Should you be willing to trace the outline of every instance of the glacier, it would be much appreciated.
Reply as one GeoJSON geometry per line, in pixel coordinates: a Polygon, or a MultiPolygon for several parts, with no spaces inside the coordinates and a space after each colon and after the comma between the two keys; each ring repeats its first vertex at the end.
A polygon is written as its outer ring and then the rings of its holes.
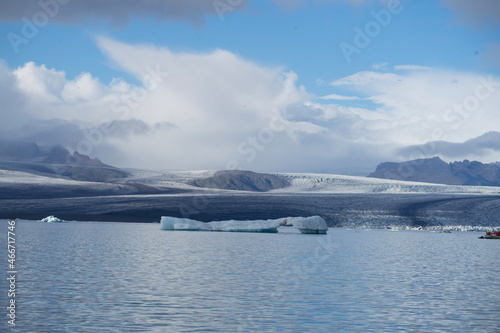
{"type": "Polygon", "coordinates": [[[194,180],[213,176],[215,171],[206,170],[198,171],[148,171],[132,169],[128,178],[111,183],[99,183],[48,177],[19,171],[0,170],[0,218],[40,219],[51,214],[64,214],[68,220],[105,220],[127,222],[158,222],[161,215],[186,217],[206,221],[238,219],[245,220],[276,218],[286,216],[304,216],[319,215],[326,220],[330,227],[362,227],[373,228],[412,227],[475,226],[491,228],[500,224],[500,187],[444,185],[326,174],[280,173],[274,174],[286,180],[291,186],[263,192],[255,192],[201,188],[190,185],[194,180]],[[143,192],[141,185],[158,189],[158,193],[143,192]]]}
{"type": "Polygon", "coordinates": [[[301,217],[291,217],[275,219],[261,220],[233,220],[221,221],[203,222],[186,218],[179,218],[167,216],[161,217],[161,230],[173,230],[196,231],[215,231],[238,232],[249,232],[272,233],[277,233],[280,226],[292,226],[297,229],[302,233],[309,234],[326,234],[328,229],[325,221],[321,216],[301,217]]]}
{"type": "MultiPolygon", "coordinates": [[[[321,194],[360,194],[364,193],[389,194],[454,194],[491,195],[500,195],[500,188],[492,186],[480,186],[446,185],[417,182],[382,179],[357,176],[350,176],[330,174],[304,173],[269,173],[282,178],[288,182],[291,186],[272,190],[266,193],[279,194],[308,194],[312,193],[321,194]]],[[[244,191],[226,190],[196,187],[190,184],[199,179],[215,176],[216,170],[184,171],[155,171],[134,169],[128,171],[132,174],[126,179],[118,183],[135,182],[157,187],[170,187],[206,193],[249,193],[244,191]]]]}

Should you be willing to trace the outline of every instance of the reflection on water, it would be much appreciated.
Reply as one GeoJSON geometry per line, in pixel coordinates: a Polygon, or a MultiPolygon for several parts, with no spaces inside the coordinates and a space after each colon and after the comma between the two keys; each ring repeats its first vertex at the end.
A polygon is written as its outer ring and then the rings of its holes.
{"type": "MultiPolygon", "coordinates": [[[[158,224],[89,223],[47,224],[21,221],[17,223],[18,270],[17,319],[16,332],[194,332],[306,332],[395,332],[399,331],[432,332],[491,332],[497,327],[500,302],[498,297],[500,269],[491,263],[498,258],[500,242],[477,239],[479,233],[458,233],[446,234],[427,232],[331,229],[328,235],[303,235],[292,232],[267,234],[160,231],[158,224]]],[[[6,305],[6,293],[2,291],[0,299],[6,305]]],[[[0,227],[7,231],[7,223],[1,222],[0,227]]],[[[2,236],[1,249],[7,248],[2,236]]],[[[3,281],[2,290],[9,289],[3,281]]]]}

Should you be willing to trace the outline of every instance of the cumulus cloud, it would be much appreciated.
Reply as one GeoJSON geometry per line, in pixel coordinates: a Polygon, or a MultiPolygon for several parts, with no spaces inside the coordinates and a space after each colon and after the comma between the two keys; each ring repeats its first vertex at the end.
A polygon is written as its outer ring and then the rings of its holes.
{"type": "MultiPolygon", "coordinates": [[[[461,142],[480,136],[487,131],[499,131],[500,117],[497,110],[500,102],[500,78],[492,75],[482,76],[472,73],[453,71],[445,71],[425,68],[396,74],[392,73],[360,72],[333,82],[334,87],[347,89],[356,92],[366,100],[372,101],[375,105],[363,114],[358,112],[361,118],[362,133],[366,138],[380,142],[396,143],[404,147],[412,147],[399,150],[397,157],[401,160],[413,159],[410,153],[415,152],[414,148],[431,141],[440,141],[461,142]]],[[[465,154],[473,151],[473,147],[479,148],[476,141],[461,146],[442,143],[436,144],[435,154],[445,153],[450,157],[452,150],[457,157],[462,147],[465,154]]],[[[500,160],[500,152],[485,144],[478,155],[489,160],[500,160]]],[[[429,154],[427,146],[421,148],[423,157],[429,154]]],[[[348,112],[356,114],[352,108],[348,112]]]]}
{"type": "MultiPolygon", "coordinates": [[[[482,159],[494,153],[496,157],[500,151],[500,132],[492,131],[464,142],[433,141],[420,145],[415,145],[402,148],[399,152],[404,156],[410,156],[420,158],[427,158],[435,156],[440,156],[444,158],[459,159],[459,160],[468,159],[482,159]]],[[[493,159],[489,161],[497,161],[493,159]]]]}
{"type": "Polygon", "coordinates": [[[49,15],[51,21],[66,24],[91,20],[109,20],[115,24],[122,24],[134,18],[147,17],[163,20],[184,20],[196,23],[202,22],[203,18],[208,15],[224,15],[247,8],[249,0],[228,1],[216,0],[118,0],[73,0],[69,1],[55,0],[3,0],[2,5],[2,11],[0,11],[0,20],[7,21],[20,21],[25,17],[30,20],[44,12],[49,15]]]}
{"type": "Polygon", "coordinates": [[[464,72],[427,69],[397,73],[359,72],[344,78],[332,82],[333,87],[346,89],[357,93],[365,99],[375,103],[370,112],[392,121],[394,127],[383,136],[391,141],[408,144],[435,141],[435,130],[442,132],[442,140],[446,135],[446,140],[461,141],[478,136],[487,131],[494,131],[499,129],[500,119],[498,112],[498,104],[500,100],[500,78],[492,75],[485,76],[464,72]]]}
{"type": "Polygon", "coordinates": [[[286,112],[311,97],[304,88],[297,85],[297,74],[276,68],[265,68],[223,50],[215,50],[206,54],[188,53],[175,53],[166,48],[121,43],[107,38],[98,38],[97,43],[113,64],[137,77],[144,84],[136,87],[116,78],[107,86],[89,73],[83,73],[75,78],[67,78],[65,72],[30,63],[13,70],[3,67],[5,84],[2,93],[11,89],[21,98],[3,113],[7,119],[17,115],[18,121],[8,130],[17,136],[25,134],[24,139],[40,137],[37,133],[43,133],[46,142],[56,143],[107,160],[99,153],[104,152],[113,158],[112,162],[123,166],[186,168],[225,168],[228,161],[234,160],[251,168],[252,163],[267,155],[261,152],[281,135],[293,140],[322,131],[321,127],[305,121],[290,121],[284,118],[286,112]],[[64,135],[70,128],[74,136],[69,139],[64,135]]]}
{"type": "Polygon", "coordinates": [[[143,154],[150,148],[150,154],[158,154],[159,149],[169,163],[178,167],[188,167],[196,159],[199,166],[224,168],[229,161],[237,160],[240,164],[253,162],[267,144],[280,134],[295,137],[313,132],[317,129],[307,122],[290,122],[283,118],[286,110],[310,97],[304,88],[296,86],[297,76],[294,72],[284,72],[278,68],[265,68],[241,58],[227,51],[219,50],[204,54],[175,53],[165,48],[157,48],[150,46],[129,45],[105,38],[98,38],[98,44],[110,59],[125,70],[142,79],[152,75],[157,75],[159,80],[157,87],[150,90],[147,97],[134,112],[134,116],[150,124],[155,123],[168,122],[174,126],[171,130],[140,138],[127,146],[128,153],[134,150],[143,154]],[[164,142],[155,146],[146,142],[164,142]],[[281,134],[279,124],[286,127],[281,134]]]}
{"type": "MultiPolygon", "coordinates": [[[[488,131],[500,131],[500,78],[464,72],[417,68],[397,71],[363,71],[336,80],[330,84],[331,94],[318,98],[297,84],[298,74],[278,68],[262,66],[225,50],[218,49],[205,53],[174,52],[167,48],[148,45],[133,45],[100,36],[96,42],[111,64],[134,76],[142,85],[132,85],[118,78],[106,85],[91,73],[83,73],[71,79],[62,71],[31,62],[13,70],[0,63],[0,97],[4,101],[0,135],[12,139],[48,144],[61,144],[66,148],[99,158],[107,163],[125,167],[186,169],[220,169],[237,167],[259,171],[316,171],[367,174],[381,161],[409,158],[402,155],[403,148],[433,141],[462,142],[479,136],[488,131]]],[[[483,157],[489,159],[499,155],[499,151],[491,148],[483,150],[483,157]]]]}

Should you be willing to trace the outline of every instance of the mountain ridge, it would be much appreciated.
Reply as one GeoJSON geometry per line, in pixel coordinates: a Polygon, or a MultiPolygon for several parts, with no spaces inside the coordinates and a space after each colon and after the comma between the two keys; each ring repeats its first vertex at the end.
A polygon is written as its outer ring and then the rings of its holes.
{"type": "Polygon", "coordinates": [[[399,162],[385,162],[378,165],[375,171],[367,177],[386,179],[431,183],[449,185],[463,185],[486,186],[500,186],[500,162],[486,164],[476,161],[465,160],[446,163],[438,157],[432,157],[434,158],[420,159],[398,163],[399,162]]]}
{"type": "Polygon", "coordinates": [[[52,177],[73,179],[74,180],[103,182],[127,177],[128,173],[118,168],[105,164],[97,158],[91,159],[88,155],[81,154],[76,151],[72,154],[63,147],[59,145],[47,147],[41,147],[35,143],[19,142],[0,142],[0,167],[7,170],[27,172],[52,177]]]}

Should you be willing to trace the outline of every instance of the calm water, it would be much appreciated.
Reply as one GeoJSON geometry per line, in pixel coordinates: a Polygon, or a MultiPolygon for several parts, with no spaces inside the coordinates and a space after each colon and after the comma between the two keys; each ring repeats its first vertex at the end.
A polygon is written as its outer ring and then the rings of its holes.
{"type": "MultiPolygon", "coordinates": [[[[19,221],[17,225],[17,324],[14,331],[21,332],[499,332],[500,296],[500,268],[497,263],[500,252],[500,241],[478,239],[479,233],[442,233],[402,231],[329,229],[329,235],[303,235],[294,233],[262,234],[159,231],[159,224],[85,223],[49,224],[19,221]]],[[[6,279],[2,277],[0,301],[3,310],[8,303],[6,279]]],[[[1,238],[2,263],[7,261],[6,236],[1,238]]],[[[0,225],[2,234],[8,234],[5,220],[0,225]]],[[[0,330],[6,327],[5,309],[0,330]]],[[[7,265],[2,264],[2,276],[6,277],[7,265]]]]}

